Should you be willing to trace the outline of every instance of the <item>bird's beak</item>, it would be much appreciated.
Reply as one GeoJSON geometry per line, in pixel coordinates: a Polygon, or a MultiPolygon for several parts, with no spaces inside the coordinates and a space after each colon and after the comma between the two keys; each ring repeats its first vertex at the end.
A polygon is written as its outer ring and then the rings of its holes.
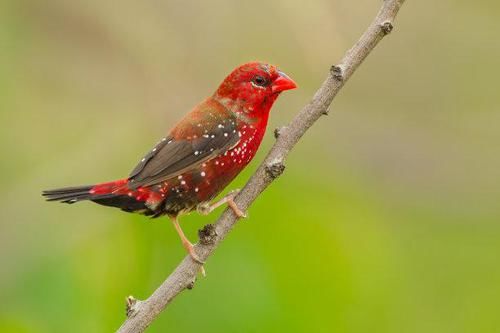
{"type": "Polygon", "coordinates": [[[273,81],[272,86],[272,92],[274,93],[278,93],[283,91],[297,88],[297,84],[287,75],[284,73],[280,71],[278,71],[279,76],[273,81]]]}

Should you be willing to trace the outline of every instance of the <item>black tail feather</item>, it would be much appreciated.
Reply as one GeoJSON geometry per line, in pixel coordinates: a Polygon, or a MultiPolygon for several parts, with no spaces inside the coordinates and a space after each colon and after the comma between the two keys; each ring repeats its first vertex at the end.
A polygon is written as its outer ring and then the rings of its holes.
{"type": "Polygon", "coordinates": [[[76,187],[69,187],[43,191],[42,194],[46,199],[48,201],[59,201],[72,204],[78,201],[91,199],[91,195],[90,191],[93,186],[78,186],[76,187]]]}
{"type": "Polygon", "coordinates": [[[137,212],[148,216],[155,215],[156,212],[147,207],[144,201],[139,201],[132,197],[125,195],[115,194],[111,193],[107,194],[93,194],[89,191],[95,186],[92,185],[88,186],[82,186],[62,188],[51,190],[42,191],[42,195],[46,198],[47,201],[58,201],[65,203],[72,204],[79,201],[88,200],[92,201],[101,205],[116,207],[127,212],[137,212]]]}

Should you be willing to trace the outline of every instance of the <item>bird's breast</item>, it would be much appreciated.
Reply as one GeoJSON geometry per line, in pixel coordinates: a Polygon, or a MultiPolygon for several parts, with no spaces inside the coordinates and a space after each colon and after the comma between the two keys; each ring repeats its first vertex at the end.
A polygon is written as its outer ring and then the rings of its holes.
{"type": "Polygon", "coordinates": [[[255,126],[245,124],[239,127],[238,132],[240,139],[233,147],[222,154],[204,163],[194,172],[193,177],[197,185],[196,193],[199,193],[198,197],[200,201],[205,201],[210,200],[222,191],[252,160],[262,140],[264,132],[255,126]]]}

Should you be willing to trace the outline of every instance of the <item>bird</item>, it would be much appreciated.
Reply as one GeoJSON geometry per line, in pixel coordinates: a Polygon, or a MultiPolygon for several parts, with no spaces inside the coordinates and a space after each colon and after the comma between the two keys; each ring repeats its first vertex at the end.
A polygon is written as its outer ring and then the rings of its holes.
{"type": "Polygon", "coordinates": [[[264,62],[256,61],[243,64],[235,68],[222,82],[214,94],[197,105],[182,119],[145,155],[127,177],[114,181],[85,186],[68,187],[42,191],[42,195],[49,201],[57,201],[70,204],[88,200],[101,205],[119,208],[126,212],[137,213],[156,218],[164,215],[170,218],[181,240],[183,247],[195,262],[204,265],[195,252],[193,245],[185,235],[179,223],[178,216],[197,210],[200,214],[208,214],[221,205],[227,204],[239,219],[247,216],[235,203],[233,199],[239,190],[232,191],[216,202],[212,202],[224,189],[253,159],[265,134],[271,108],[281,92],[297,88],[297,84],[286,74],[276,66],[264,62]]]}

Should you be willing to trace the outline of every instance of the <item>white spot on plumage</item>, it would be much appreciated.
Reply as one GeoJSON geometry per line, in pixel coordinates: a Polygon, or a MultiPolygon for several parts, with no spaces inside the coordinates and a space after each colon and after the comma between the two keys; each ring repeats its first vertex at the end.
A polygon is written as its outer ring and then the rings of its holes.
{"type": "Polygon", "coordinates": [[[218,128],[224,128],[224,125],[220,124],[218,124],[218,128]]]}
{"type": "Polygon", "coordinates": [[[194,155],[198,155],[200,152],[199,151],[195,151],[194,154],[194,155]]]}
{"type": "Polygon", "coordinates": [[[178,179],[182,179],[183,177],[184,176],[180,175],[179,174],[178,179]]]}
{"type": "Polygon", "coordinates": [[[185,185],[186,183],[186,181],[182,180],[181,183],[181,185],[185,185]]]}
{"type": "Polygon", "coordinates": [[[195,192],[198,192],[199,190],[199,188],[197,186],[195,189],[195,192]]]}
{"type": "Polygon", "coordinates": [[[202,177],[206,176],[206,174],[203,170],[200,174],[202,177]]]}
{"type": "Polygon", "coordinates": [[[224,137],[227,137],[228,135],[228,133],[224,132],[224,137]]]}

